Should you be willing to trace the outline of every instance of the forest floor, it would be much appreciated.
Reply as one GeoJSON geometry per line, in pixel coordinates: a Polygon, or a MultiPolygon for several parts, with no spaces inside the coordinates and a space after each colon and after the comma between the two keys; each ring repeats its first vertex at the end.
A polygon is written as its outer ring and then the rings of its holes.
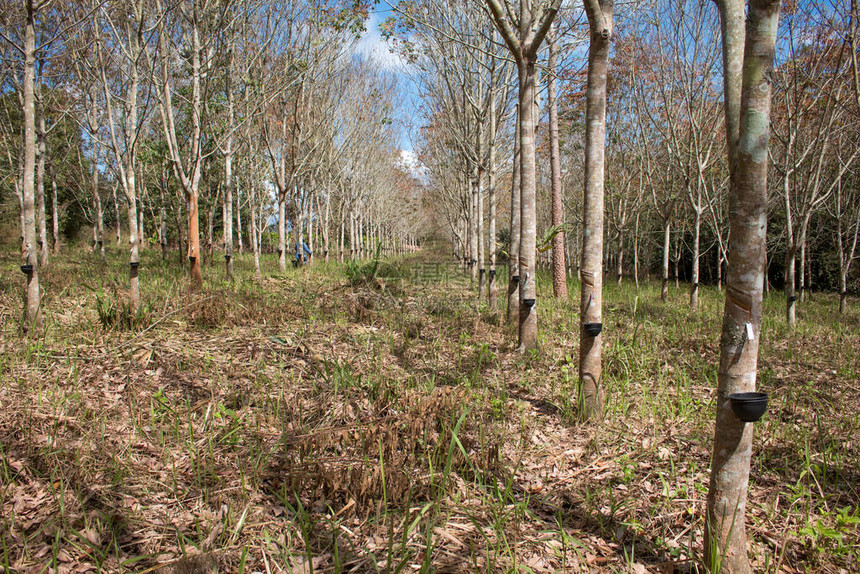
{"type": "MultiPolygon", "coordinates": [[[[723,294],[705,286],[698,311],[690,311],[685,285],[660,302],[658,284],[607,284],[604,307],[605,417],[597,423],[577,419],[578,283],[571,281],[571,302],[554,302],[546,279],[539,281],[540,352],[521,356],[502,313],[487,310],[464,273],[443,256],[430,251],[381,263],[370,282],[371,268],[321,263],[280,274],[272,254],[264,257],[264,277],[255,280],[250,256],[237,256],[235,281],[226,282],[222,264],[204,267],[205,290],[189,297],[186,271],[153,249],[145,253],[140,273],[145,314],[133,318],[123,309],[127,266],[113,248],[106,264],[83,249],[63,252],[43,273],[44,330],[24,340],[20,335],[23,281],[11,246],[0,261],[0,572],[49,572],[688,572],[700,569],[723,294]]],[[[756,425],[746,522],[753,565],[760,572],[858,572],[860,559],[860,304],[853,300],[847,314],[838,316],[836,296],[816,293],[799,305],[797,329],[789,331],[783,322],[784,296],[767,295],[758,387],[770,393],[770,411],[756,425]]]]}

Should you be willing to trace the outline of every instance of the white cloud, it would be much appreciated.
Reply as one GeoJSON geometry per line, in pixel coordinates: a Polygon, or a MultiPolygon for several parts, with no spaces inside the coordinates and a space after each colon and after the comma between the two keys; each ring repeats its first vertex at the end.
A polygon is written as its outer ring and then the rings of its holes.
{"type": "Polygon", "coordinates": [[[426,180],[427,174],[427,168],[420,160],[415,152],[411,150],[401,149],[400,152],[400,164],[412,177],[422,182],[426,180]]]}
{"type": "Polygon", "coordinates": [[[357,43],[354,49],[354,53],[362,56],[367,60],[376,62],[383,70],[394,72],[400,72],[405,71],[408,66],[407,61],[398,54],[391,51],[389,46],[381,35],[379,29],[379,25],[381,22],[379,15],[375,13],[370,13],[365,23],[365,31],[357,43]]]}

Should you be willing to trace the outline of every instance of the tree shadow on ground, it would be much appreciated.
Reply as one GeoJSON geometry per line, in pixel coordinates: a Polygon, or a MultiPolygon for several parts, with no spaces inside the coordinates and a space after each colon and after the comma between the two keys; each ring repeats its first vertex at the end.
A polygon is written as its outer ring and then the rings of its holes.
{"type": "MultiPolygon", "coordinates": [[[[10,469],[0,484],[5,486],[7,496],[16,485],[20,497],[14,501],[16,524],[21,530],[16,534],[8,523],[2,536],[11,542],[22,534],[29,543],[37,543],[41,539],[43,543],[55,547],[55,554],[65,547],[73,552],[83,549],[83,558],[95,563],[104,562],[112,558],[119,564],[132,559],[137,568],[156,563],[147,556],[143,540],[133,532],[131,521],[119,502],[123,495],[119,489],[90,488],[86,470],[77,464],[72,453],[55,449],[47,456],[39,446],[26,443],[13,435],[5,434],[0,449],[6,459],[20,462],[20,469],[10,469]],[[56,455],[66,454],[60,461],[56,455]],[[31,520],[21,518],[33,514],[31,520]],[[35,494],[29,501],[27,494],[35,494]]],[[[42,560],[49,560],[52,556],[42,556],[42,560]]],[[[15,548],[14,544],[5,544],[9,548],[15,548]]]]}
{"type": "MultiPolygon", "coordinates": [[[[612,544],[606,544],[604,549],[610,549],[615,556],[626,563],[641,563],[651,571],[657,571],[669,574],[687,574],[705,572],[698,562],[692,559],[674,560],[651,539],[639,535],[631,525],[620,521],[613,516],[598,510],[590,511],[586,509],[581,501],[576,501],[572,495],[566,493],[556,497],[556,501],[542,500],[535,497],[528,497],[528,507],[532,515],[540,519],[550,528],[562,528],[566,530],[578,531],[612,544]]],[[[527,494],[521,487],[514,487],[524,498],[527,494]]]]}

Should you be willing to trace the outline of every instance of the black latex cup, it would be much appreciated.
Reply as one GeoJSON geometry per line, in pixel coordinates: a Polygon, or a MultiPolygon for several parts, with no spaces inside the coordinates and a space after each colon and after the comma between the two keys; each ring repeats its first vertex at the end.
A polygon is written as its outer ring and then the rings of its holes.
{"type": "Polygon", "coordinates": [[[585,323],[583,326],[585,331],[588,336],[593,337],[597,337],[602,331],[602,323],[585,323]]]}
{"type": "Polygon", "coordinates": [[[140,262],[138,261],[132,261],[134,262],[130,262],[130,268],[133,269],[138,269],[140,265],[140,262]]]}
{"type": "Polygon", "coordinates": [[[20,266],[22,272],[26,274],[29,274],[33,272],[33,265],[29,264],[25,264],[20,266]]]}
{"type": "Polygon", "coordinates": [[[529,308],[529,309],[535,306],[537,300],[533,299],[523,299],[523,305],[525,308],[529,308]]]}
{"type": "Polygon", "coordinates": [[[742,393],[735,393],[727,395],[734,413],[741,421],[748,422],[755,422],[759,420],[767,410],[768,402],[768,394],[760,392],[746,392],[742,393]]]}

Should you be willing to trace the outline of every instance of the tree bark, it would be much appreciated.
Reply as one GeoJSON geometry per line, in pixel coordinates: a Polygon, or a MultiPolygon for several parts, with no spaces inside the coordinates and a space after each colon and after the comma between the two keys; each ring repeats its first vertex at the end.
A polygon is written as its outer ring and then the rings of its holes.
{"type": "MultiPolygon", "coordinates": [[[[476,213],[477,223],[476,227],[477,237],[478,280],[478,294],[480,299],[483,290],[486,270],[485,265],[485,249],[484,226],[484,212],[482,184],[483,178],[483,169],[480,163],[476,167],[476,188],[477,192],[476,199],[476,213]]],[[[482,158],[480,144],[478,147],[478,157],[482,158]]]]}
{"type": "Polygon", "coordinates": [[[95,136],[98,132],[98,100],[97,95],[98,91],[95,80],[91,88],[91,104],[88,114],[89,129],[92,139],[91,180],[93,199],[93,207],[96,219],[93,230],[93,251],[99,250],[100,256],[104,261],[105,256],[104,235],[104,225],[103,208],[99,186],[99,174],[98,170],[99,154],[99,145],[95,136]]]}
{"type": "Polygon", "coordinates": [[[224,220],[225,262],[225,271],[227,280],[231,280],[233,276],[233,168],[233,136],[235,115],[232,79],[233,73],[233,48],[231,43],[229,51],[228,63],[226,71],[226,87],[228,104],[227,109],[228,115],[227,126],[228,132],[224,150],[225,174],[225,196],[224,200],[225,214],[224,220]]]}
{"type": "Polygon", "coordinates": [[[131,191],[126,191],[127,199],[127,210],[129,222],[130,269],[130,276],[129,296],[132,309],[136,312],[140,309],[139,271],[139,260],[138,222],[136,214],[137,207],[135,197],[135,172],[132,170],[127,173],[128,187],[131,191]]]}
{"type": "Polygon", "coordinates": [[[744,0],[717,0],[716,4],[720,12],[722,46],[724,97],[724,104],[730,177],[734,177],[737,161],[737,148],[739,135],[741,96],[743,75],[745,34],[744,29],[745,15],[744,0]]]}
{"type": "MultiPolygon", "coordinates": [[[[549,110],[549,133],[552,201],[551,208],[551,225],[558,230],[563,224],[563,214],[561,169],[557,91],[557,68],[558,48],[555,35],[555,25],[550,28],[547,38],[549,49],[549,76],[547,102],[549,110]]],[[[567,301],[568,296],[564,247],[564,232],[559,229],[552,239],[552,263],[553,291],[556,298],[567,301]]]]}
{"type": "Polygon", "coordinates": [[[491,94],[489,135],[488,140],[488,188],[489,214],[487,244],[487,250],[489,257],[488,290],[488,305],[491,311],[495,311],[498,305],[497,301],[498,293],[496,274],[496,213],[497,209],[496,188],[496,103],[495,98],[491,94]]]}
{"type": "Polygon", "coordinates": [[[634,267],[634,281],[637,293],[639,292],[639,239],[640,217],[640,212],[637,211],[635,220],[634,229],[633,247],[634,267]]]}
{"type": "Polygon", "coordinates": [[[784,266],[784,275],[786,303],[786,322],[790,328],[796,327],[796,304],[797,300],[796,283],[796,253],[793,247],[788,247],[786,251],[784,266]]]}
{"type": "MultiPolygon", "coordinates": [[[[520,124],[518,111],[515,131],[516,131],[514,146],[511,198],[510,229],[509,264],[508,301],[507,320],[510,325],[518,324],[519,312],[519,279],[520,223],[520,185],[521,167],[520,144],[520,124]]],[[[519,103],[516,108],[519,110],[519,103]]]]}
{"type": "Polygon", "coordinates": [[[24,42],[23,107],[24,129],[24,143],[22,184],[23,214],[23,262],[26,279],[26,307],[24,331],[29,334],[40,325],[39,251],[37,247],[35,199],[36,127],[35,108],[35,8],[32,0],[27,0],[24,42]]]}
{"type": "Polygon", "coordinates": [[[602,332],[595,333],[593,325],[602,325],[602,290],[603,268],[605,125],[608,63],[613,25],[613,0],[586,0],[585,6],[589,24],[590,38],[586,98],[585,179],[583,214],[583,227],[581,299],[580,359],[579,364],[580,395],[578,399],[581,415],[584,419],[601,418],[603,408],[602,367],[602,332]]]}
{"type": "Polygon", "coordinates": [[[256,186],[254,176],[249,177],[250,207],[250,237],[251,245],[254,256],[254,269],[256,279],[261,277],[260,260],[260,237],[258,231],[263,225],[256,221],[256,186]]]}
{"type": "Polygon", "coordinates": [[[116,244],[117,248],[121,248],[121,227],[120,208],[118,198],[116,191],[116,184],[112,188],[112,193],[113,197],[114,205],[116,228],[115,232],[116,244]]]}
{"type": "Polygon", "coordinates": [[[661,296],[661,301],[666,301],[668,298],[669,272],[671,241],[671,219],[666,217],[663,222],[664,229],[663,246],[662,273],[661,296]]]}
{"type": "Polygon", "coordinates": [[[780,6],[780,0],[751,0],[749,7],[745,43],[738,157],[731,189],[730,241],[727,292],[722,330],[716,419],[705,535],[705,557],[707,566],[728,574],[745,573],[752,571],[748,560],[745,515],[753,432],[753,426],[740,421],[732,412],[728,398],[731,393],[755,390],[761,320],[766,250],[768,147],[771,91],[769,77],[772,69],[780,6]]]}
{"type": "Polygon", "coordinates": [[[699,201],[698,205],[694,207],[694,232],[692,262],[692,271],[690,293],[690,307],[692,311],[698,309],[699,289],[700,263],[700,247],[702,210],[701,207],[701,196],[699,196],[699,201]]]}
{"type": "Polygon", "coordinates": [[[527,55],[521,60],[519,73],[522,80],[520,96],[520,130],[521,183],[520,206],[519,292],[520,297],[519,338],[519,352],[537,349],[536,266],[536,142],[535,134],[537,117],[536,100],[536,55],[527,55]]]}
{"type": "Polygon", "coordinates": [[[59,218],[58,195],[58,188],[55,175],[52,170],[51,174],[52,194],[52,250],[55,255],[59,253],[60,248],[59,229],[59,218]]]}
{"type": "Polygon", "coordinates": [[[478,277],[478,247],[479,243],[478,230],[478,208],[479,186],[477,175],[477,168],[474,168],[469,175],[465,176],[470,188],[469,234],[469,243],[470,251],[469,258],[470,280],[474,283],[478,277]]]}
{"type": "Polygon", "coordinates": [[[242,223],[242,214],[241,210],[242,206],[241,197],[241,188],[236,188],[236,203],[235,207],[236,211],[236,233],[238,244],[238,252],[240,255],[244,253],[243,228],[242,223]]]}
{"type": "Polygon", "coordinates": [[[808,272],[806,253],[806,248],[807,242],[805,236],[800,245],[800,256],[799,261],[800,265],[799,282],[799,301],[805,301],[805,291],[807,287],[807,283],[806,279],[808,272]]]}
{"type": "Polygon", "coordinates": [[[44,104],[38,95],[36,99],[40,106],[38,123],[37,142],[36,192],[38,216],[38,227],[40,258],[40,265],[43,269],[49,265],[49,246],[47,234],[46,206],[45,197],[45,171],[47,151],[47,141],[45,111],[44,104]]]}

